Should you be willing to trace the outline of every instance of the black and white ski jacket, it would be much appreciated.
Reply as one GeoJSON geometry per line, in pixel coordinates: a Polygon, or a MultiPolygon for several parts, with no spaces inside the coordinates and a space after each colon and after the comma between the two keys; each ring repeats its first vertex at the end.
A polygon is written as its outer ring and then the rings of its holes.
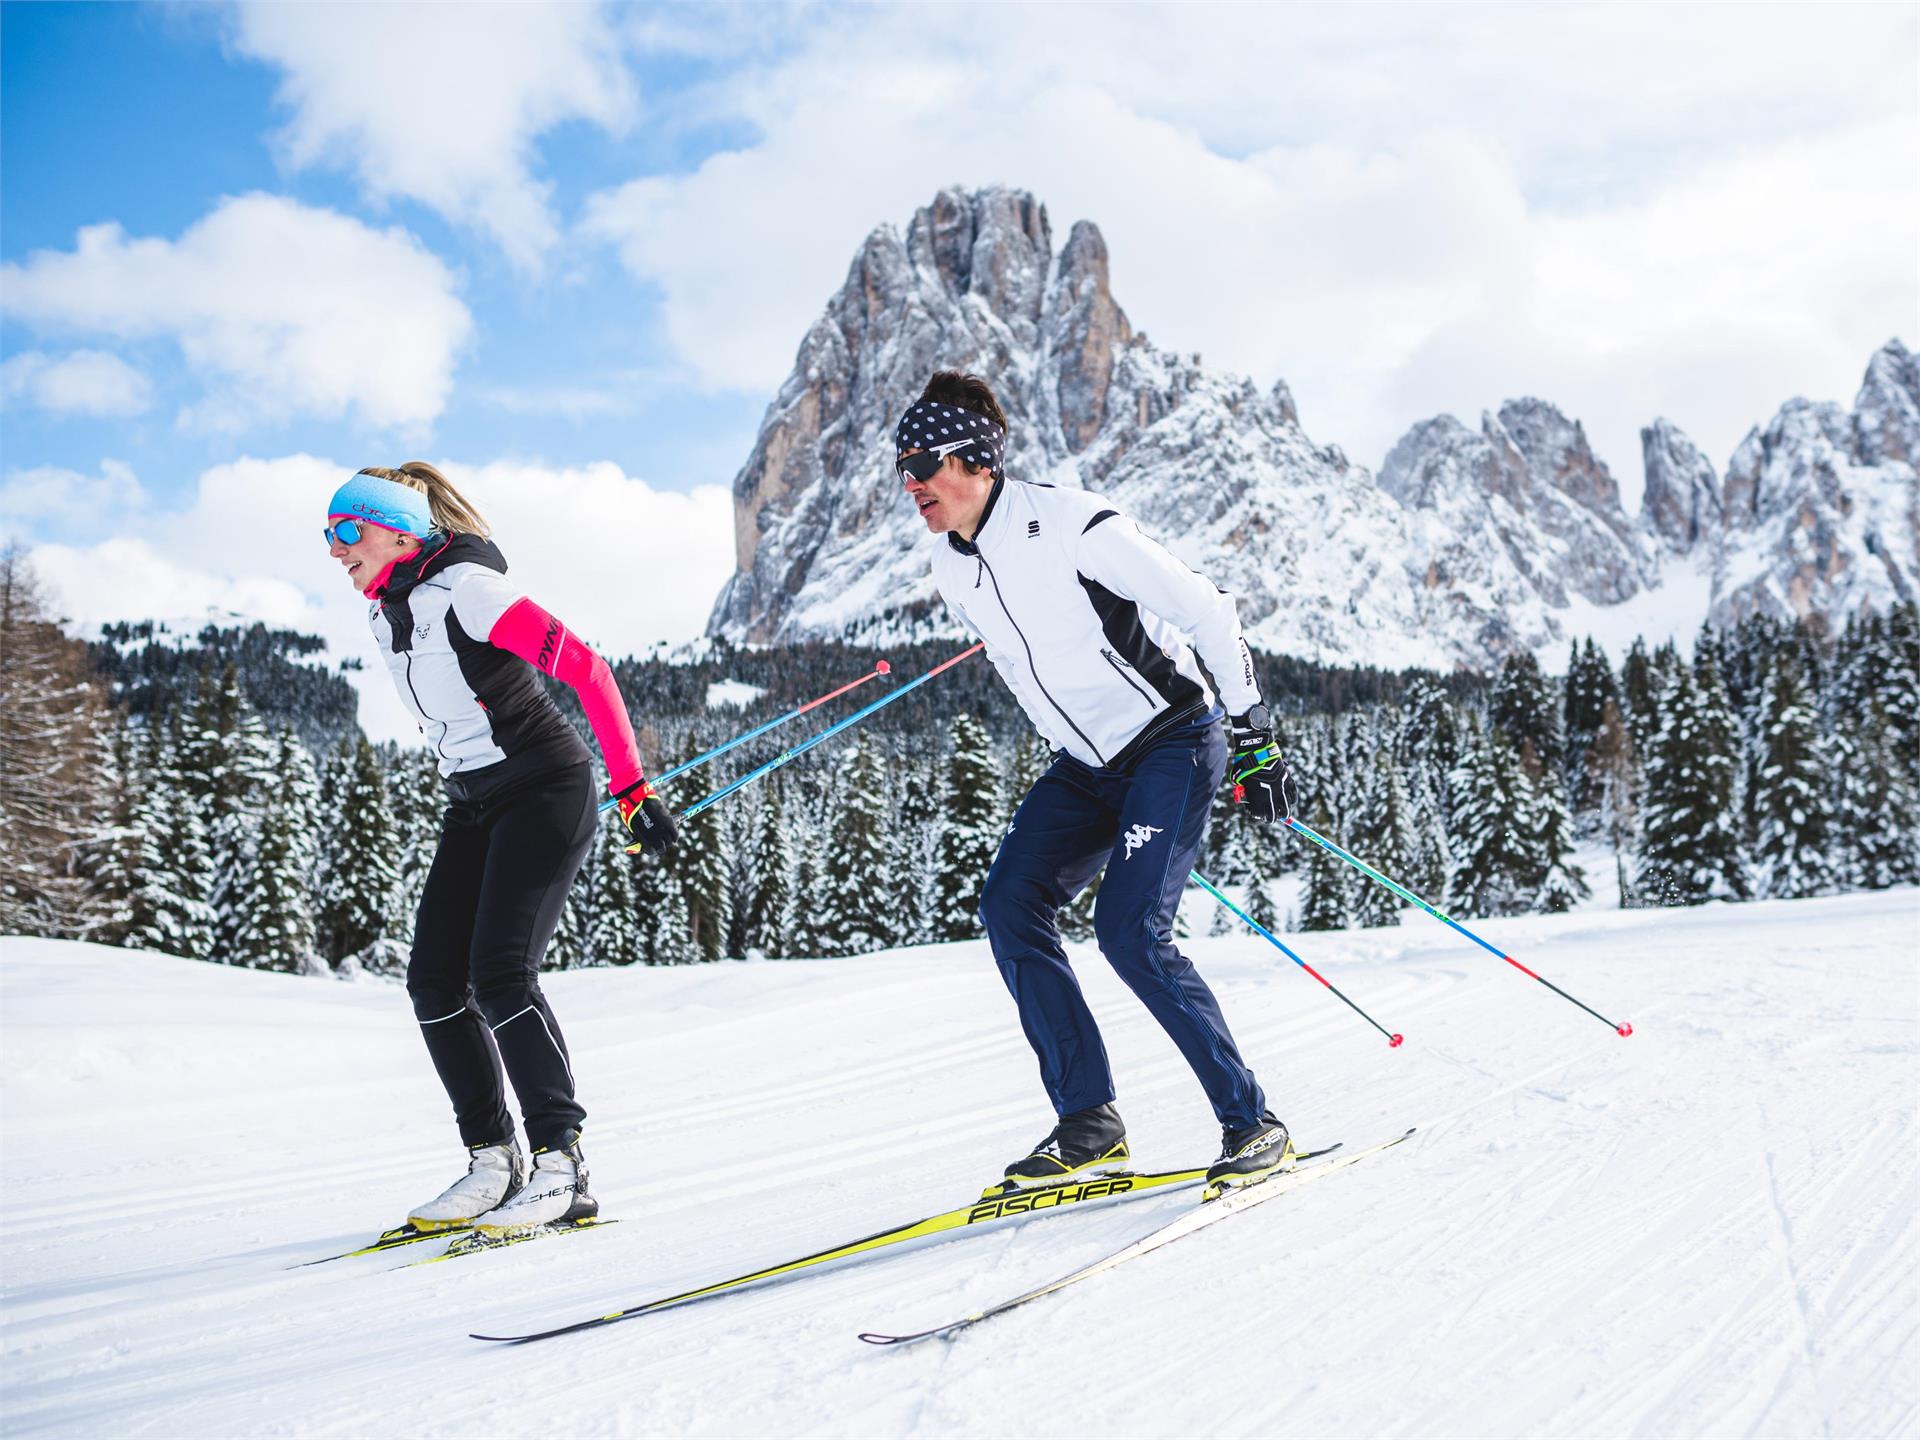
{"type": "Polygon", "coordinates": [[[1172,556],[1102,497],[1085,491],[1001,480],[995,483],[974,542],[950,532],[934,546],[933,578],[948,606],[984,644],[989,657],[1044,739],[1090,765],[1123,768],[1161,733],[1208,713],[1216,699],[1195,657],[1195,648],[1218,684],[1228,714],[1242,714],[1261,699],[1233,598],[1172,556]]]}
{"type": "Polygon", "coordinates": [[[501,620],[525,601],[524,591],[507,578],[505,560],[493,542],[469,534],[439,539],[393,570],[369,603],[369,626],[402,698],[432,748],[450,792],[463,797],[532,774],[589,760],[587,748],[544,690],[534,665],[500,644],[501,620]]]}

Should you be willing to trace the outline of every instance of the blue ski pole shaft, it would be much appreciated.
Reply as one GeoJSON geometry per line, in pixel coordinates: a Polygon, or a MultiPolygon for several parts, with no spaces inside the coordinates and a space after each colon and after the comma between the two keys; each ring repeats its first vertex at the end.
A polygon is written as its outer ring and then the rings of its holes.
{"type": "Polygon", "coordinates": [[[1284,823],[1298,834],[1319,845],[1375,881],[1485,949],[1609,1026],[1622,1036],[1631,1036],[1632,1025],[1612,1021],[1461,924],[1403,886],[1371,867],[1343,848],[1289,815],[1284,823]]]}
{"type": "MultiPolygon", "coordinates": [[[[854,681],[783,714],[723,744],[680,764],[653,778],[651,783],[658,785],[722,755],[743,744],[789,721],[878,677],[890,673],[890,663],[884,659],[876,662],[874,669],[854,681]]],[[[614,807],[616,800],[611,797],[599,803],[598,809],[603,812],[614,807]]]]}
{"type": "Polygon", "coordinates": [[[1189,877],[1240,919],[1340,999],[1389,1040],[1390,1047],[1401,1047],[1404,1038],[1401,1034],[1388,1031],[1291,949],[1234,903],[1214,885],[1196,871],[1190,871],[1189,877]]]}
{"type": "Polygon", "coordinates": [[[687,819],[787,763],[814,746],[857,723],[984,648],[983,644],[977,643],[971,647],[813,736],[776,756],[708,796],[696,801],[680,813],[678,819],[687,819]]]}

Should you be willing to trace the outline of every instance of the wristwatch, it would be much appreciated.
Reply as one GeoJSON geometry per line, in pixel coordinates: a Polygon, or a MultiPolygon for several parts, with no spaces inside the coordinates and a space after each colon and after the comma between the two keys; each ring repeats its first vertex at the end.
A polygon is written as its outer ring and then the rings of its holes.
{"type": "Polygon", "coordinates": [[[1270,709],[1263,703],[1256,703],[1248,709],[1241,718],[1242,723],[1249,728],[1263,730],[1272,730],[1272,717],[1270,709]]]}

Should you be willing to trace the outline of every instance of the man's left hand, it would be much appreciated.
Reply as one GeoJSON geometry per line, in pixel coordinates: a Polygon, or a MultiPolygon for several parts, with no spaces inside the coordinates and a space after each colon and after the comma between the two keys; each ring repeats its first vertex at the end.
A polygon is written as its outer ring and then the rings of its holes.
{"type": "Polygon", "coordinates": [[[1256,706],[1253,711],[1230,719],[1228,776],[1233,785],[1233,800],[1247,807],[1247,813],[1265,823],[1273,823],[1291,815],[1295,799],[1291,777],[1278,745],[1265,706],[1256,706]]]}

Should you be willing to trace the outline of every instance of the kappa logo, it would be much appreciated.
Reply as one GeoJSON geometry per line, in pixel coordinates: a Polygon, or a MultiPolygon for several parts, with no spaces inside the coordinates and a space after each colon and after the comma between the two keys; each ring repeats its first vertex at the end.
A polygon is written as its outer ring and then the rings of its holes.
{"type": "Polygon", "coordinates": [[[1152,836],[1162,833],[1162,827],[1151,827],[1144,824],[1135,824],[1126,833],[1124,837],[1126,846],[1125,859],[1130,859],[1135,851],[1150,842],[1152,836]]]}

